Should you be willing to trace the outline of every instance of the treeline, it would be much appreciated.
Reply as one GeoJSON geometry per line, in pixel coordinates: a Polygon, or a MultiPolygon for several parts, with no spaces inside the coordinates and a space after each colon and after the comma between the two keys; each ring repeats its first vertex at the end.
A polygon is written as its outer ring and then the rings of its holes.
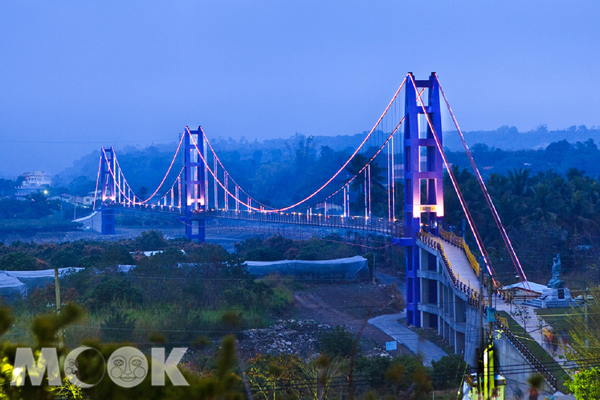
{"type": "MultiPolygon", "coordinates": [[[[577,126],[573,125],[566,129],[558,130],[549,130],[547,126],[542,124],[535,129],[525,132],[521,132],[514,126],[503,126],[495,130],[487,131],[475,131],[463,132],[466,140],[470,145],[481,143],[494,148],[499,148],[510,151],[527,150],[544,148],[552,143],[566,140],[572,144],[578,142],[584,142],[590,138],[597,142],[600,141],[600,126],[593,126],[589,128],[584,125],[577,126]]],[[[444,134],[444,145],[453,151],[462,151],[462,145],[456,131],[452,131],[450,126],[446,126],[444,134]]]]}
{"type": "MultiPolygon", "coordinates": [[[[487,182],[487,186],[507,232],[519,256],[524,269],[530,279],[545,284],[551,277],[552,258],[561,253],[563,277],[571,286],[584,287],[592,282],[600,282],[600,272],[598,268],[600,227],[600,178],[587,175],[581,170],[572,168],[564,175],[551,171],[533,173],[530,169],[518,169],[510,171],[507,175],[491,174],[487,182]]],[[[492,260],[502,278],[509,281],[514,281],[515,272],[481,190],[473,174],[454,166],[454,173],[492,260]]],[[[445,182],[445,221],[448,228],[460,229],[464,215],[447,175],[445,182]]]]}
{"type": "MultiPolygon", "coordinates": [[[[543,149],[510,151],[492,147],[482,144],[477,144],[471,147],[474,158],[484,176],[488,177],[491,173],[504,174],[514,169],[528,169],[536,173],[551,170],[564,176],[572,168],[577,167],[592,176],[600,176],[600,164],[597,160],[600,156],[600,151],[592,138],[585,141],[570,143],[565,140],[552,143],[543,149]]],[[[465,168],[471,167],[464,151],[447,152],[450,162],[465,168]]]]}

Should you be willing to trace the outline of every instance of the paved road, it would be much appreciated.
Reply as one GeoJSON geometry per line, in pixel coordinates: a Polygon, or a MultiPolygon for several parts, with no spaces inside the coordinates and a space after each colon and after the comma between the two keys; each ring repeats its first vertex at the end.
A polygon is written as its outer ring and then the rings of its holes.
{"type": "Polygon", "coordinates": [[[431,361],[437,361],[448,354],[443,350],[431,342],[422,338],[405,326],[399,323],[398,320],[405,317],[403,312],[396,314],[389,314],[376,317],[369,320],[369,324],[373,325],[406,347],[413,353],[421,356],[426,366],[431,366],[431,361]]]}
{"type": "Polygon", "coordinates": [[[401,293],[403,297],[406,297],[406,286],[405,279],[386,273],[380,272],[376,270],[375,273],[375,277],[381,284],[388,285],[395,283],[401,293]]]}

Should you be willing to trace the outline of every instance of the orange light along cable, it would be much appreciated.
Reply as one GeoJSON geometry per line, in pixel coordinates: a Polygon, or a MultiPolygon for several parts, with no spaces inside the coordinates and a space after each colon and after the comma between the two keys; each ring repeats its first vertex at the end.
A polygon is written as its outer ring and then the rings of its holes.
{"type": "Polygon", "coordinates": [[[215,174],[207,163],[202,153],[199,149],[196,142],[193,137],[188,127],[186,125],[185,129],[187,134],[190,135],[190,138],[199,156],[204,163],[207,169],[213,177],[223,189],[223,190],[238,202],[252,210],[257,211],[261,211],[259,208],[253,207],[249,204],[241,200],[236,198],[218,179],[215,174]]]}
{"type": "MultiPolygon", "coordinates": [[[[458,196],[459,200],[467,218],[467,220],[476,240],[477,245],[482,255],[486,268],[494,280],[494,284],[498,285],[493,277],[492,270],[481,240],[475,226],[471,215],[467,205],[463,197],[455,177],[452,172],[451,168],[442,147],[438,136],[432,124],[431,120],[422,100],[420,93],[417,98],[417,100],[420,104],[436,143],[436,145],[442,157],[445,166],[451,179],[451,181],[458,196]]],[[[408,74],[416,92],[418,92],[418,89],[412,75],[408,74]]]]}
{"type": "Polygon", "coordinates": [[[95,212],[96,207],[97,195],[101,170],[102,160],[102,154],[99,159],[99,165],[97,177],[96,186],[95,190],[94,199],[93,209],[95,212]]]}
{"type": "MultiPolygon", "coordinates": [[[[200,132],[201,131],[203,136],[206,143],[210,149],[216,162],[221,166],[224,171],[226,171],[226,170],[220,159],[217,155],[215,151],[204,132],[202,127],[199,127],[200,132]]],[[[262,203],[253,197],[247,192],[239,185],[237,183],[230,174],[228,174],[231,179],[231,180],[239,189],[242,193],[246,195],[249,199],[253,200],[261,206],[270,208],[272,208],[262,203]]]]}
{"type": "MultiPolygon", "coordinates": [[[[181,138],[175,154],[166,173],[162,179],[161,183],[159,185],[155,191],[145,200],[140,202],[139,204],[142,205],[148,202],[155,196],[162,186],[167,178],[173,166],[181,147],[182,141],[183,143],[183,136],[184,138],[183,134],[181,138]]],[[[116,156],[115,154],[115,158],[116,160],[116,156]]]]}
{"type": "MultiPolygon", "coordinates": [[[[110,164],[108,161],[105,149],[106,148],[102,147],[103,154],[108,166],[108,169],[110,173],[113,178],[113,180],[116,180],[115,174],[111,167],[110,168],[110,164]]],[[[132,202],[135,204],[135,194],[134,192],[134,197],[133,199],[129,198],[121,188],[122,187],[118,186],[119,191],[127,201],[132,202]]],[[[124,179],[126,184],[130,189],[130,187],[124,177],[124,179]]]]}
{"type": "Polygon", "coordinates": [[[515,250],[509,238],[499,215],[487,188],[464,137],[461,129],[448,101],[436,74],[437,82],[450,114],[458,133],[460,139],[466,152],[479,184],[496,223],[506,247],[513,262],[513,264],[523,284],[527,285],[527,288],[530,289],[528,281],[515,250]]]}
{"type": "Polygon", "coordinates": [[[315,196],[327,186],[340,174],[356,155],[361,149],[365,144],[379,125],[389,109],[396,99],[399,93],[403,87],[407,79],[405,78],[384,111],[374,126],[369,133],[349,158],[332,177],[319,188],[311,194],[303,199],[289,206],[277,209],[265,210],[263,211],[268,212],[277,212],[286,211],[296,207],[299,205],[304,203],[309,200],[315,196]]]}

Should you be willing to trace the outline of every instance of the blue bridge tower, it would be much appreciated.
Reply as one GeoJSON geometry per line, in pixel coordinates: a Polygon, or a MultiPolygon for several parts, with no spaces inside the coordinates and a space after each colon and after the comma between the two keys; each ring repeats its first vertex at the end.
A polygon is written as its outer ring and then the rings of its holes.
{"type": "Polygon", "coordinates": [[[185,206],[184,215],[181,219],[185,224],[186,236],[189,239],[201,242],[205,242],[205,219],[202,215],[207,209],[207,201],[208,203],[206,180],[206,167],[205,162],[207,158],[204,134],[200,126],[197,130],[190,130],[188,135],[185,132],[184,145],[184,184],[182,188],[183,201],[185,206]]]}
{"type": "MultiPolygon", "coordinates": [[[[443,196],[443,161],[431,128],[428,121],[427,115],[441,146],[442,142],[442,133],[439,86],[434,72],[427,80],[415,80],[409,72],[416,85],[418,93],[410,80],[407,81],[405,95],[405,115],[403,149],[404,156],[405,214],[405,237],[399,240],[399,244],[406,246],[406,283],[407,323],[417,327],[422,326],[422,314],[419,309],[422,294],[420,271],[435,265],[435,257],[421,258],[419,248],[416,243],[418,231],[422,230],[439,237],[439,228],[443,222],[444,209],[443,196]],[[421,96],[426,113],[417,97],[422,90],[421,96]]],[[[432,288],[426,292],[437,294],[437,288],[432,288]]],[[[426,325],[437,324],[437,320],[426,325]]],[[[432,285],[436,281],[427,281],[432,285]]]]}

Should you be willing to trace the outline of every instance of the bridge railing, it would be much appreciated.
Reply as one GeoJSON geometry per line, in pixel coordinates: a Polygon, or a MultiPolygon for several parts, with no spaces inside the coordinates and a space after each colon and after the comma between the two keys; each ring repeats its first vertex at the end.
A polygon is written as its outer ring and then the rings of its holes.
{"type": "Polygon", "coordinates": [[[466,295],[468,304],[469,306],[477,308],[485,308],[483,304],[479,301],[479,292],[467,285],[460,280],[460,275],[454,271],[449,260],[445,253],[441,244],[433,238],[433,236],[429,233],[420,231],[416,234],[418,239],[425,244],[438,252],[453,286],[466,295]]]}
{"type": "MultiPolygon", "coordinates": [[[[439,254],[441,258],[452,283],[455,287],[467,295],[468,303],[469,306],[479,309],[482,313],[486,313],[486,306],[479,299],[479,292],[468,287],[461,282],[458,275],[454,272],[441,244],[434,239],[431,234],[424,232],[417,232],[417,238],[426,245],[436,250],[439,254]]],[[[510,330],[506,318],[496,314],[496,318],[494,322],[495,327],[503,331],[506,337],[510,342],[527,360],[539,373],[543,375],[547,382],[556,389],[558,384],[556,378],[510,330]]]]}
{"type": "Polygon", "coordinates": [[[332,228],[362,230],[389,235],[396,237],[402,237],[404,229],[403,223],[399,222],[390,221],[384,218],[375,218],[367,219],[362,217],[331,215],[299,213],[281,213],[255,212],[211,209],[197,214],[209,218],[219,218],[261,222],[266,223],[277,223],[301,225],[308,225],[332,228]]]}
{"type": "Polygon", "coordinates": [[[440,228],[440,236],[445,240],[456,246],[464,251],[467,257],[472,268],[478,277],[480,272],[479,270],[480,266],[475,257],[470,250],[464,238],[458,236],[451,232],[446,231],[440,228]]]}
{"type": "Polygon", "coordinates": [[[558,389],[558,381],[548,368],[544,366],[526,346],[513,334],[509,328],[506,318],[503,317],[496,314],[496,318],[493,324],[495,328],[502,330],[505,336],[509,341],[526,359],[545,379],[554,389],[558,389]]]}

